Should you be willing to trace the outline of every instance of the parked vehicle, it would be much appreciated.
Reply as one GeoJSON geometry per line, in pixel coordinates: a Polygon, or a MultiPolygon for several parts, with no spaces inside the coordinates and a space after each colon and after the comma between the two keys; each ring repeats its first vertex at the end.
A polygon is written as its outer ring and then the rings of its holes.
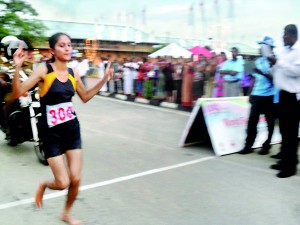
{"type": "MultiPolygon", "coordinates": [[[[44,156],[43,145],[39,135],[39,126],[38,122],[41,115],[39,98],[38,87],[35,87],[16,100],[12,99],[12,82],[14,73],[12,57],[13,53],[18,46],[18,38],[17,40],[12,36],[7,36],[1,40],[1,44],[5,49],[6,55],[1,57],[2,64],[0,66],[0,128],[5,134],[8,145],[13,146],[29,141],[34,143],[34,147],[35,153],[39,161],[44,165],[48,165],[47,161],[44,156]]],[[[22,69],[20,72],[21,81],[24,81],[28,79],[27,75],[22,69]]]]}
{"type": "MultiPolygon", "coordinates": [[[[24,142],[29,141],[34,143],[34,148],[36,155],[38,159],[41,163],[46,165],[48,164],[45,158],[43,150],[42,143],[39,137],[39,131],[38,120],[41,115],[40,110],[40,104],[39,100],[38,87],[35,87],[16,100],[7,100],[7,95],[12,94],[9,92],[5,94],[3,99],[1,99],[2,119],[1,124],[3,125],[2,130],[5,134],[8,145],[15,146],[24,142]]],[[[26,75],[23,71],[22,79],[26,79],[26,75]]]]}

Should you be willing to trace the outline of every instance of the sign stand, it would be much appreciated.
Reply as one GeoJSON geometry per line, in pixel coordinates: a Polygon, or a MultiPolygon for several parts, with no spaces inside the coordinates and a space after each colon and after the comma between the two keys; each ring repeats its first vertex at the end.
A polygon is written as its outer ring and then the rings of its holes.
{"type": "MultiPolygon", "coordinates": [[[[199,98],[195,105],[181,137],[179,144],[180,147],[203,142],[209,138],[211,142],[215,154],[219,156],[237,152],[243,149],[245,142],[248,119],[250,107],[250,104],[247,97],[230,97],[226,98],[199,98]]],[[[257,128],[257,136],[253,148],[261,147],[263,143],[267,138],[268,133],[267,124],[264,115],[261,115],[257,128]]],[[[272,139],[271,144],[276,144],[281,142],[281,138],[277,124],[275,127],[272,139]]]]}

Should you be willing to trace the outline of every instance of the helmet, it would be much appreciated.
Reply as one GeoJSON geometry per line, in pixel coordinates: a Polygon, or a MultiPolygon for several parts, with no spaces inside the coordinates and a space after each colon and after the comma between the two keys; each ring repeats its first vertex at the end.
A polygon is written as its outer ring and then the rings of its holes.
{"type": "Polygon", "coordinates": [[[15,51],[17,50],[21,43],[23,43],[23,47],[24,49],[28,49],[28,47],[26,43],[22,40],[20,40],[16,37],[14,36],[7,36],[3,38],[2,37],[1,43],[5,50],[5,54],[8,59],[11,59],[15,51]]]}

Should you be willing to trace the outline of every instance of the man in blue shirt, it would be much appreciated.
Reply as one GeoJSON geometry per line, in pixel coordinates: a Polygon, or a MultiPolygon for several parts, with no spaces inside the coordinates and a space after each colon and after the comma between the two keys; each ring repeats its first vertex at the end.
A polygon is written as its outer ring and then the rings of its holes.
{"type": "MultiPolygon", "coordinates": [[[[262,155],[265,155],[269,153],[271,139],[273,134],[275,117],[274,110],[274,103],[273,105],[274,97],[274,89],[272,79],[272,77],[269,73],[271,67],[270,63],[266,57],[262,56],[255,61],[255,73],[252,74],[253,83],[253,87],[249,98],[251,105],[250,113],[247,128],[247,135],[244,148],[239,154],[246,154],[254,152],[252,148],[257,135],[257,126],[261,114],[264,114],[267,122],[268,128],[268,138],[263,144],[262,149],[258,153],[262,155]]],[[[274,42],[272,38],[266,36],[262,41],[258,43],[261,45],[260,53],[262,51],[263,45],[267,45],[271,50],[274,46],[274,42]]]]}
{"type": "Polygon", "coordinates": [[[226,60],[220,71],[220,75],[223,76],[224,82],[223,86],[224,92],[224,97],[235,97],[240,95],[241,93],[241,88],[240,81],[242,80],[243,76],[244,67],[243,64],[244,64],[243,60],[241,60],[237,58],[238,54],[239,53],[237,48],[233,47],[231,51],[232,53],[232,59],[226,60]]]}

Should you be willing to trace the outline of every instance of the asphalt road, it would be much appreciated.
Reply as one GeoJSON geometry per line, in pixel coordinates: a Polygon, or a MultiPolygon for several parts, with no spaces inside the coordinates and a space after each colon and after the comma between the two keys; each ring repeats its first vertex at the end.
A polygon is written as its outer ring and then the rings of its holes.
{"type": "MultiPolygon", "coordinates": [[[[180,137],[190,114],[185,112],[154,107],[97,96],[85,105],[75,98],[75,106],[81,125],[83,141],[84,163],[81,190],[72,212],[86,225],[224,225],[298,225],[300,220],[300,179],[299,175],[284,179],[275,178],[276,172],[268,168],[276,161],[268,156],[261,156],[255,153],[246,156],[235,154],[219,157],[215,156],[210,146],[191,146],[182,148],[178,147],[180,137]]],[[[33,198],[38,180],[52,177],[50,168],[39,163],[34,153],[32,143],[25,143],[13,148],[6,145],[0,133],[0,191],[0,225],[53,225],[66,224],[58,220],[65,202],[65,192],[47,190],[45,194],[44,207],[40,210],[36,209],[33,203],[33,198]]],[[[276,153],[279,146],[273,146],[272,151],[276,153]]]]}

